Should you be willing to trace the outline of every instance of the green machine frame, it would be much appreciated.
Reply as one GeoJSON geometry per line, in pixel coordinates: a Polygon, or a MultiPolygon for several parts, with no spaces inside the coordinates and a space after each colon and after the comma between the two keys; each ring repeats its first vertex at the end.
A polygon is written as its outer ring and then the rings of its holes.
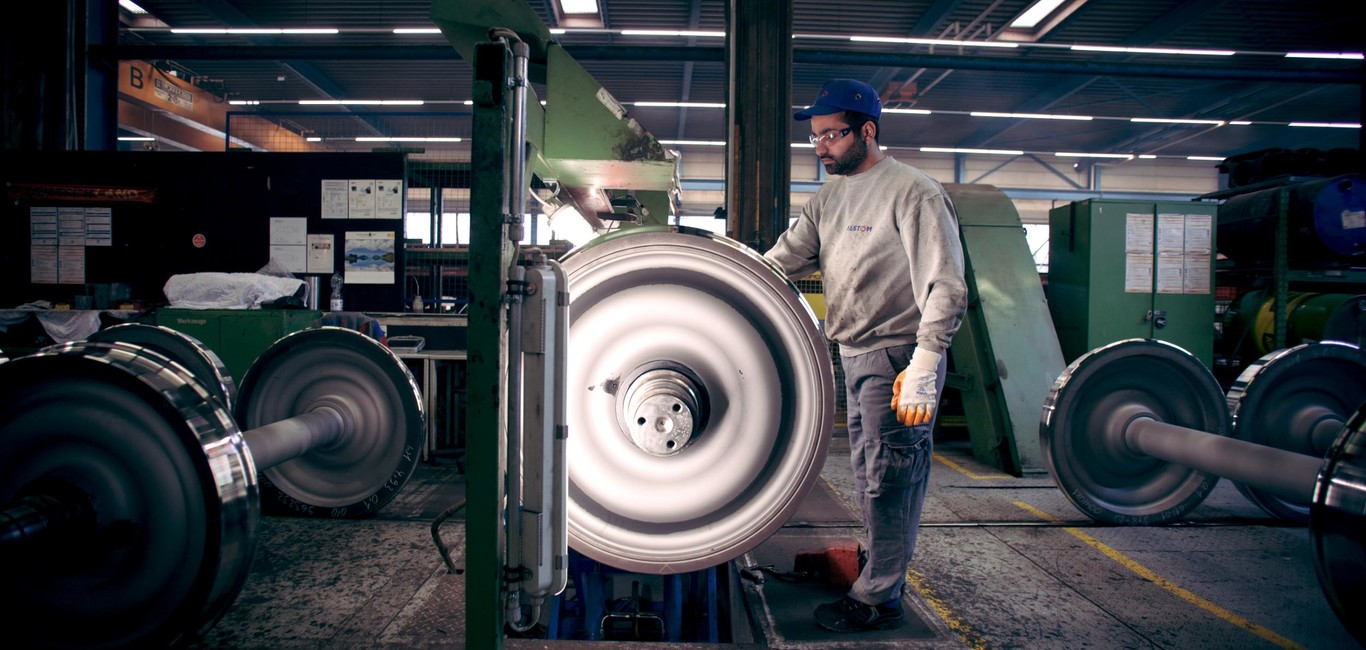
{"type": "Polygon", "coordinates": [[[1024,235],[1022,223],[1011,200],[997,188],[987,185],[945,184],[957,212],[965,256],[969,303],[963,322],[949,349],[954,370],[945,383],[960,391],[974,458],[1014,475],[1045,473],[1037,433],[1041,409],[1049,389],[1065,366],[1036,267],[1024,235]]]}
{"type": "Polygon", "coordinates": [[[468,312],[467,505],[466,511],[465,644],[472,649],[504,647],[504,587],[503,514],[507,468],[509,340],[507,303],[509,268],[518,258],[522,215],[515,215],[509,200],[515,160],[525,159],[525,185],[516,191],[549,190],[548,210],[571,205],[589,225],[600,231],[617,224],[667,225],[679,192],[676,160],[604,89],[552,39],[548,29],[522,0],[435,0],[430,15],[461,56],[474,67],[474,103],[471,192],[470,303],[468,312]],[[518,79],[510,47],[517,40],[529,49],[527,79],[518,79]],[[512,125],[521,111],[526,141],[519,142],[512,125]],[[530,83],[544,84],[548,104],[541,106],[530,83]],[[513,87],[525,87],[527,99],[518,107],[514,101],[513,87]]]}

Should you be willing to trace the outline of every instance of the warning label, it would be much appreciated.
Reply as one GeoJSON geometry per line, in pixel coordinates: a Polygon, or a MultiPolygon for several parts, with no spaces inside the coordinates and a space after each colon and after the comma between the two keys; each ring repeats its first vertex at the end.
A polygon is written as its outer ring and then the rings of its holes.
{"type": "Polygon", "coordinates": [[[192,92],[181,88],[161,78],[153,77],[153,90],[156,97],[178,107],[192,111],[194,99],[192,92]]]}

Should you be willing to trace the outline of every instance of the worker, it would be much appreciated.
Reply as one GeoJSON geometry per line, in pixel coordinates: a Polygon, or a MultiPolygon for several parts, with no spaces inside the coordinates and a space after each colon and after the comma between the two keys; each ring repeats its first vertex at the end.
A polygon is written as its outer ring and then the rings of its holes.
{"type": "Polygon", "coordinates": [[[765,256],[793,279],[821,271],[827,308],[824,332],[839,345],[847,398],[847,432],[857,500],[867,537],[866,562],[844,598],[815,608],[818,625],[837,632],[891,629],[905,624],[901,596],[914,548],[929,476],[933,426],[945,375],[947,351],[968,304],[957,215],[942,186],[923,172],[885,154],[879,146],[881,102],[878,93],[864,81],[836,78],[823,84],[814,103],[794,113],[795,120],[808,121],[817,158],[832,177],[822,185],[765,256]]]}

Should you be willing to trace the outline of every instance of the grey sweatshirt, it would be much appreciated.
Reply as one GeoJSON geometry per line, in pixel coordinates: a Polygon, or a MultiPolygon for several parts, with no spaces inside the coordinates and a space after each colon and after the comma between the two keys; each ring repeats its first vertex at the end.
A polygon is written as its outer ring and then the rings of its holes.
{"type": "Polygon", "coordinates": [[[942,354],[961,324],[968,300],[957,216],[941,185],[919,170],[888,157],[870,169],[855,175],[834,177],[827,181],[804,206],[798,219],[785,231],[765,256],[780,266],[789,278],[800,278],[821,270],[827,309],[825,336],[839,344],[842,354],[852,356],[897,345],[914,344],[942,354]]]}

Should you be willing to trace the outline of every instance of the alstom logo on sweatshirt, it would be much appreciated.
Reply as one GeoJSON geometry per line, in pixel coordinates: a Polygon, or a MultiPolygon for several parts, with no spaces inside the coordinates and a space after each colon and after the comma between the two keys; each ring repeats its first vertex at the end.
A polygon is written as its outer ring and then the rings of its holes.
{"type": "Polygon", "coordinates": [[[852,232],[856,232],[865,233],[873,231],[873,226],[869,225],[851,225],[847,227],[847,231],[852,232]]]}

